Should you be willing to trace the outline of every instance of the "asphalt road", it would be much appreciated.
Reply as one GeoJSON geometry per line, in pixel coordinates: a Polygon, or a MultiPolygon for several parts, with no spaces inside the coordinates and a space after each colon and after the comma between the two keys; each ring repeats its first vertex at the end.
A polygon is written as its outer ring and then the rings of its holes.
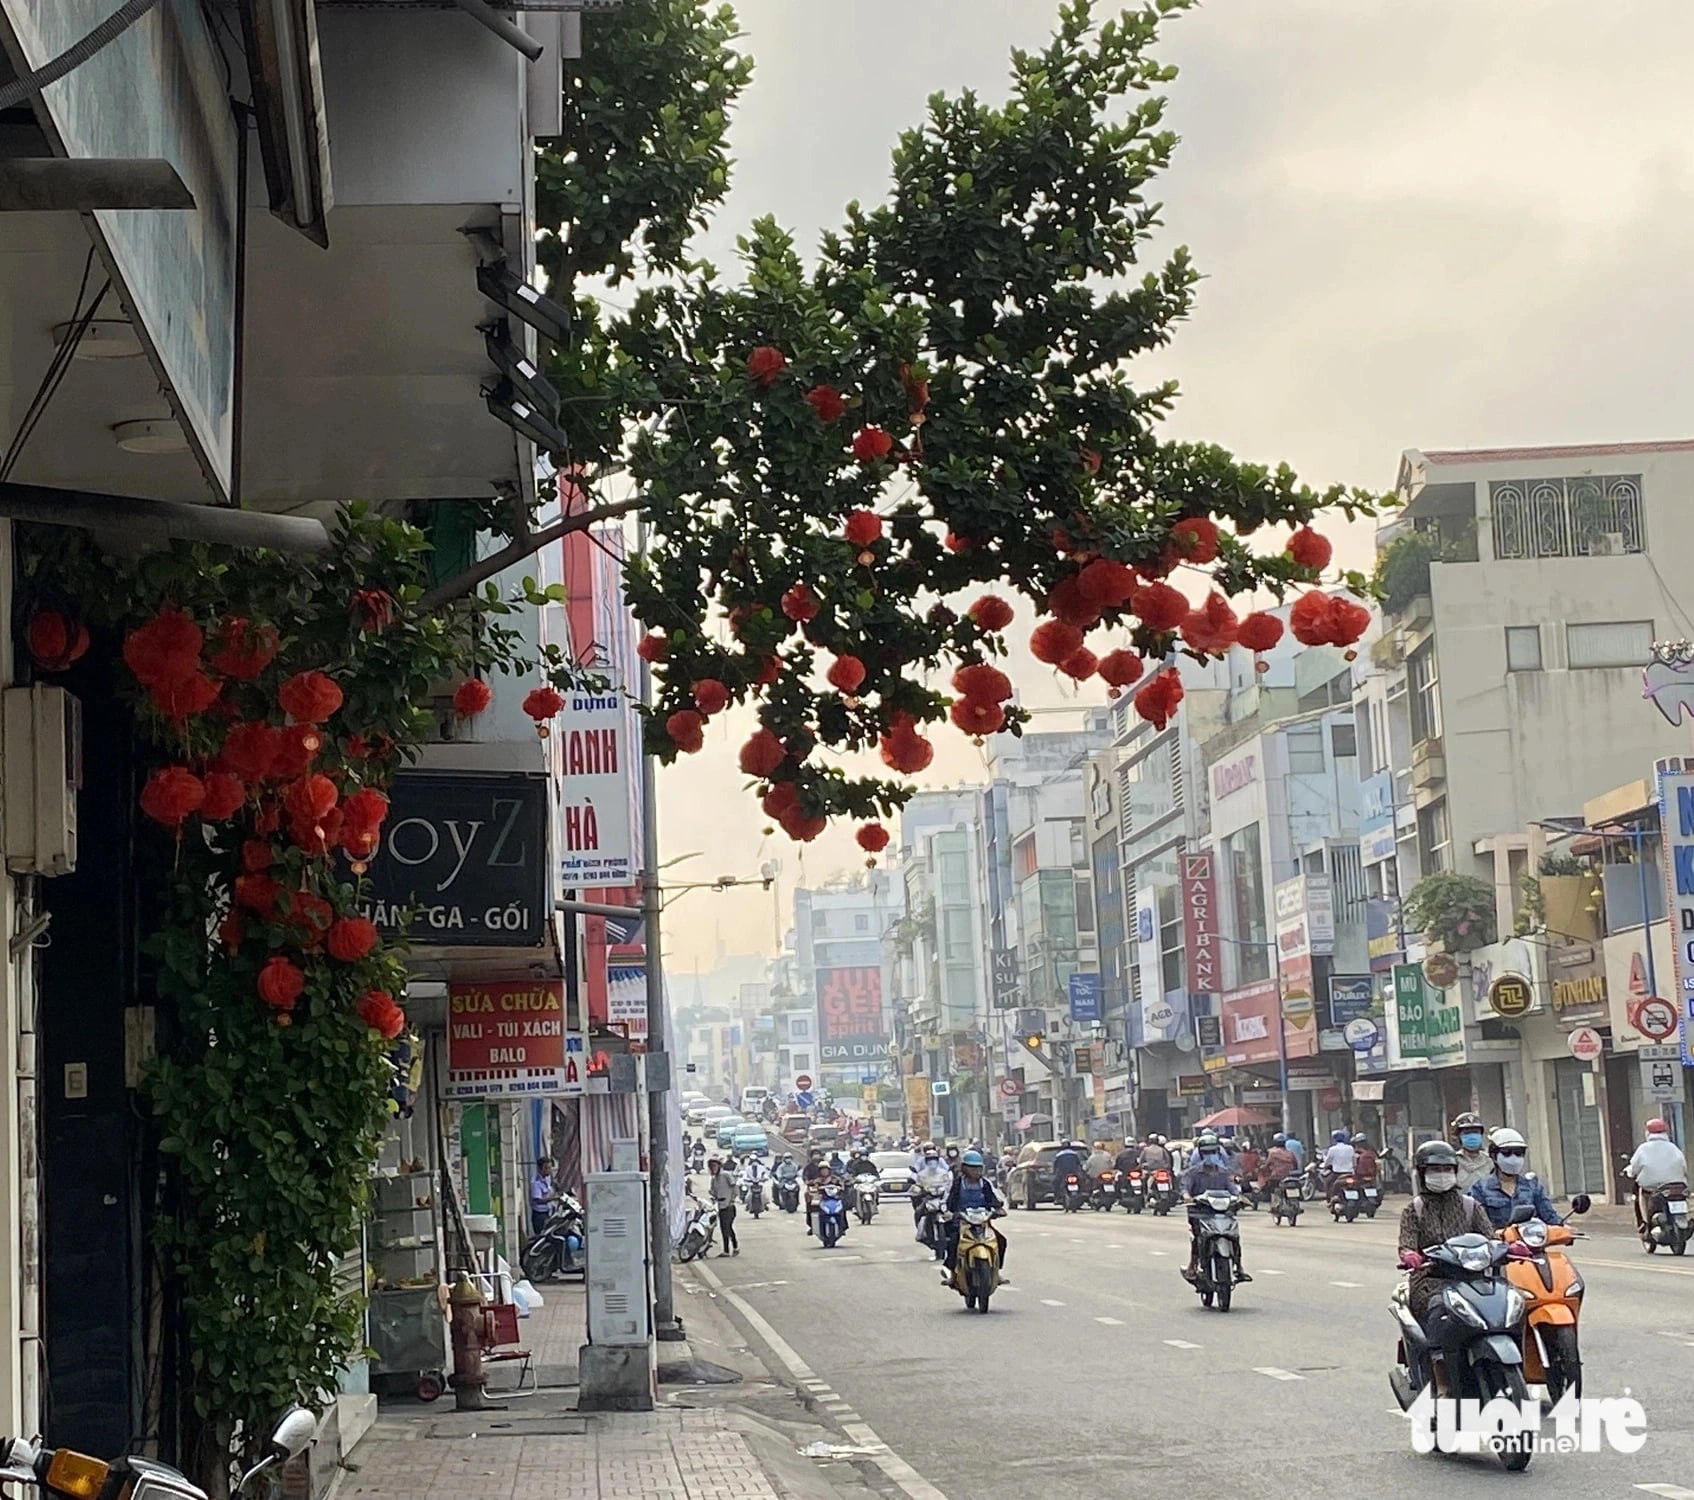
{"type": "Polygon", "coordinates": [[[709,1263],[766,1359],[807,1387],[852,1440],[870,1432],[916,1472],[907,1494],[1002,1500],[1111,1500],[1196,1493],[1332,1496],[1483,1496],[1532,1483],[1539,1496],[1694,1498],[1694,1260],[1647,1259],[1629,1234],[1601,1227],[1572,1248],[1588,1288],[1582,1332],[1588,1396],[1631,1394],[1644,1405],[1649,1432],[1638,1454],[1538,1454],[1525,1477],[1503,1473],[1492,1459],[1415,1455],[1386,1383],[1395,1340],[1386,1301],[1398,1278],[1392,1250],[1402,1198],[1393,1198],[1377,1221],[1337,1225],[1309,1211],[1296,1229],[1277,1229],[1262,1212],[1243,1215],[1243,1262],[1255,1276],[1227,1315],[1205,1310],[1180,1276],[1188,1235],[1181,1217],[1013,1212],[1004,1222],[1012,1280],[986,1317],[966,1313],[913,1242],[909,1209],[897,1204],[828,1253],[805,1235],[797,1216],[739,1217],[743,1254],[709,1263]]]}

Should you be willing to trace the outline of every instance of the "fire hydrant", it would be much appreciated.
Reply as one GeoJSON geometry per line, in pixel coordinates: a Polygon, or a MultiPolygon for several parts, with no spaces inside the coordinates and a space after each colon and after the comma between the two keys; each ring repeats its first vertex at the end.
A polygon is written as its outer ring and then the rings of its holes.
{"type": "Polygon", "coordinates": [[[449,1297],[451,1312],[450,1332],[454,1366],[451,1382],[455,1395],[455,1409],[460,1411],[505,1410],[505,1405],[488,1402],[485,1395],[486,1377],[483,1362],[484,1299],[476,1283],[468,1276],[462,1276],[452,1287],[449,1297]]]}

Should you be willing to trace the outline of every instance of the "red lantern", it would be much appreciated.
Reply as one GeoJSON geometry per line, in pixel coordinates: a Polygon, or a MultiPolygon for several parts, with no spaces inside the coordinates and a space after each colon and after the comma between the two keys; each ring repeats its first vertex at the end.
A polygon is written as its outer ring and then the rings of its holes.
{"type": "Polygon", "coordinates": [[[839,419],[846,412],[846,402],[839,392],[827,385],[821,383],[808,391],[804,398],[811,407],[820,422],[831,423],[839,419]]]}
{"type": "Polygon", "coordinates": [[[782,663],[779,657],[773,655],[761,658],[758,666],[751,679],[753,685],[763,687],[775,683],[781,674],[782,663]]]}
{"type": "Polygon", "coordinates": [[[139,802],[143,814],[167,827],[178,828],[188,816],[202,806],[207,790],[201,779],[184,767],[172,766],[153,771],[140,793],[139,802]]]}
{"type": "Polygon", "coordinates": [[[88,631],[84,626],[74,623],[58,610],[40,609],[32,615],[26,628],[26,643],[32,659],[43,671],[64,672],[85,654],[90,644],[88,631]]]}
{"type": "Polygon", "coordinates": [[[232,957],[238,951],[244,938],[244,925],[238,911],[231,909],[220,921],[218,927],[218,937],[232,957]]]}
{"type": "Polygon", "coordinates": [[[1078,575],[1070,575],[1060,580],[1050,591],[1047,600],[1048,611],[1058,620],[1084,633],[1100,621],[1101,610],[1085,596],[1078,575]]]}
{"type": "Polygon", "coordinates": [[[1174,668],[1166,668],[1155,675],[1135,694],[1133,702],[1137,713],[1159,730],[1163,729],[1185,696],[1181,678],[1174,668]]]}
{"type": "Polygon", "coordinates": [[[323,744],[323,737],[320,731],[311,724],[302,723],[288,726],[277,733],[275,758],[269,773],[272,780],[291,781],[305,775],[323,744]]]}
{"type": "Polygon", "coordinates": [[[1013,687],[1008,676],[1001,670],[987,663],[972,663],[958,667],[951,679],[951,687],[965,697],[996,703],[1004,702],[1013,696],[1013,687]]]}
{"type": "Polygon", "coordinates": [[[1145,665],[1141,657],[1128,650],[1119,649],[1107,653],[1100,658],[1098,665],[1098,676],[1109,686],[1115,688],[1129,687],[1141,677],[1145,665]]]}
{"type": "Polygon", "coordinates": [[[210,771],[204,779],[204,798],[200,808],[201,817],[210,821],[225,821],[245,804],[246,790],[240,779],[231,773],[223,771],[210,771]]]}
{"type": "Polygon", "coordinates": [[[154,708],[173,723],[180,727],[191,717],[203,712],[218,700],[220,686],[198,670],[183,678],[157,682],[148,685],[148,697],[154,708]]]}
{"type": "Polygon", "coordinates": [[[463,718],[475,717],[485,711],[491,703],[493,694],[487,683],[477,678],[469,678],[458,685],[453,696],[454,713],[463,718]]]}
{"type": "Polygon", "coordinates": [[[780,607],[784,615],[795,622],[804,624],[816,617],[821,607],[816,595],[805,583],[796,583],[781,596],[780,607]]]}
{"type": "Polygon", "coordinates": [[[703,746],[703,721],[699,713],[692,710],[680,710],[669,715],[665,722],[666,732],[679,751],[688,754],[697,753],[703,746]]]}
{"type": "Polygon", "coordinates": [[[843,655],[836,658],[826,673],[826,680],[839,691],[846,694],[855,693],[865,680],[866,668],[858,657],[851,655],[843,655]]]}
{"type": "Polygon", "coordinates": [[[1215,561],[1220,549],[1219,528],[1209,517],[1190,517],[1176,522],[1171,529],[1172,543],[1182,558],[1191,563],[1201,565],[1215,561]]]}
{"type": "Polygon", "coordinates": [[[1183,640],[1194,650],[1210,654],[1225,652],[1238,639],[1239,621],[1221,593],[1212,591],[1203,605],[1190,612],[1182,627],[1183,640]]]}
{"type": "Polygon", "coordinates": [[[1135,590],[1130,601],[1130,608],[1147,628],[1157,631],[1174,630],[1184,622],[1190,610],[1189,600],[1181,591],[1163,582],[1153,581],[1135,590]]]}
{"type": "Polygon", "coordinates": [[[264,839],[246,839],[241,846],[241,859],[244,872],[249,873],[263,872],[269,868],[274,859],[274,850],[264,839]]]}
{"type": "Polygon", "coordinates": [[[1319,572],[1330,563],[1333,549],[1330,542],[1307,526],[1301,526],[1291,537],[1287,546],[1287,554],[1301,567],[1319,572]]]}
{"type": "Polygon", "coordinates": [[[290,960],[279,955],[268,960],[260,971],[257,982],[258,995],[264,1003],[279,1011],[292,1011],[305,987],[305,976],[301,969],[290,960]]]}
{"type": "Polygon", "coordinates": [[[557,690],[547,684],[531,690],[522,701],[522,711],[540,726],[560,712],[564,705],[564,698],[557,690]]]}
{"type": "Polygon", "coordinates": [[[848,513],[843,528],[843,537],[852,545],[861,549],[868,547],[881,538],[883,533],[883,521],[872,511],[861,509],[848,513]]]}
{"type": "Polygon", "coordinates": [[[323,672],[308,671],[298,673],[285,680],[278,692],[278,703],[297,724],[322,725],[343,703],[342,689],[323,672]]]}
{"type": "Polygon", "coordinates": [[[764,779],[774,773],[786,758],[786,752],[780,740],[767,728],[761,727],[742,746],[737,760],[743,774],[764,779]]]}
{"type": "Polygon", "coordinates": [[[367,956],[376,946],[378,934],[374,923],[365,917],[341,917],[330,924],[325,944],[331,957],[342,962],[356,962],[367,956]]]}
{"type": "Polygon", "coordinates": [[[340,846],[356,859],[367,858],[375,849],[379,840],[381,827],[389,809],[389,798],[367,786],[354,791],[341,803],[342,823],[339,838],[340,846]]]}
{"type": "Polygon", "coordinates": [[[977,738],[998,732],[1004,727],[1005,713],[1001,703],[967,696],[954,700],[949,711],[950,720],[962,731],[977,738]]]}
{"type": "Polygon", "coordinates": [[[1060,672],[1080,682],[1094,675],[1098,666],[1098,659],[1095,653],[1085,646],[1080,646],[1059,664],[1060,672]]]}
{"type": "Polygon", "coordinates": [[[237,876],[232,883],[232,892],[237,905],[267,919],[274,917],[281,889],[277,882],[268,875],[255,873],[237,876]]]}
{"type": "Polygon", "coordinates": [[[393,1040],[399,1036],[405,1025],[405,1014],[386,991],[372,990],[364,993],[356,1004],[356,1012],[360,1020],[369,1028],[377,1032],[386,1040],[393,1040]]]}
{"type": "Polygon", "coordinates": [[[1036,660],[1056,667],[1082,646],[1082,632],[1075,627],[1060,620],[1047,620],[1037,625],[1030,638],[1029,648],[1036,660]]]}
{"type": "Polygon", "coordinates": [[[981,597],[972,604],[967,612],[979,629],[988,632],[1002,631],[1013,622],[1014,612],[1012,607],[1004,598],[990,594],[981,597]]]}
{"type": "Polygon", "coordinates": [[[863,463],[874,463],[885,459],[893,447],[893,438],[879,426],[867,425],[859,429],[853,438],[851,451],[855,459],[863,463]]]}
{"type": "Polygon", "coordinates": [[[782,782],[775,785],[767,792],[761,802],[761,806],[767,816],[779,821],[786,812],[797,803],[798,795],[793,783],[782,782]]]}
{"type": "Polygon", "coordinates": [[[1237,643],[1254,652],[1270,650],[1278,644],[1284,632],[1284,625],[1280,618],[1267,612],[1253,612],[1241,619],[1237,634],[1237,643]]]}
{"type": "Polygon", "coordinates": [[[943,546],[947,551],[955,553],[963,553],[971,550],[974,544],[969,538],[948,530],[943,539],[943,546]]]}
{"type": "Polygon", "coordinates": [[[898,714],[889,732],[879,738],[879,750],[884,763],[902,774],[915,774],[927,768],[933,758],[933,745],[917,733],[909,716],[898,714]]]}
{"type": "Polygon", "coordinates": [[[1303,644],[1312,646],[1332,643],[1336,623],[1331,596],[1320,590],[1311,590],[1296,601],[1289,612],[1289,627],[1296,640],[1303,644]]]}
{"type": "Polygon", "coordinates": [[[701,715],[708,717],[721,711],[729,701],[729,688],[721,681],[710,677],[695,682],[692,687],[692,694],[696,707],[701,715]]]}
{"type": "Polygon", "coordinates": [[[665,661],[668,655],[668,639],[664,634],[655,632],[644,635],[637,645],[637,654],[643,660],[649,663],[659,663],[665,661]]]}
{"type": "Polygon", "coordinates": [[[875,854],[886,848],[890,841],[890,833],[880,822],[872,822],[861,826],[856,832],[856,840],[860,847],[868,853],[875,854]]]}
{"type": "Polygon", "coordinates": [[[211,666],[225,676],[240,681],[252,681],[258,678],[276,657],[280,643],[279,633],[273,625],[256,626],[245,617],[227,617],[219,626],[216,639],[217,649],[210,659],[211,666]]]}
{"type": "Polygon", "coordinates": [[[301,942],[308,951],[319,952],[335,917],[334,908],[328,900],[301,889],[292,893],[289,904],[289,920],[298,933],[301,942]]]}
{"type": "Polygon", "coordinates": [[[1085,565],[1077,579],[1078,589],[1093,608],[1100,610],[1121,607],[1129,601],[1138,582],[1135,570],[1122,562],[1105,558],[1098,558],[1085,565]]]}
{"type": "Polygon", "coordinates": [[[320,822],[337,806],[338,794],[334,782],[327,776],[320,774],[310,774],[290,784],[283,794],[284,807],[292,820],[298,823],[313,824],[320,822]]]}
{"type": "Polygon", "coordinates": [[[204,640],[201,630],[180,609],[166,608],[126,636],[122,650],[124,660],[137,680],[147,686],[181,680],[200,670],[199,654],[204,640]]]}
{"type": "Polygon", "coordinates": [[[749,376],[762,388],[768,388],[788,362],[780,349],[767,345],[754,348],[745,359],[745,367],[749,376]]]}
{"type": "Polygon", "coordinates": [[[217,761],[221,768],[229,770],[249,785],[255,785],[269,776],[280,749],[280,735],[271,725],[256,721],[233,724],[227,733],[217,761]]]}
{"type": "Polygon", "coordinates": [[[804,843],[814,841],[827,827],[827,819],[821,815],[807,816],[797,804],[779,818],[780,827],[796,842],[804,843]]]}
{"type": "Polygon", "coordinates": [[[362,631],[369,633],[382,631],[392,624],[397,614],[397,604],[392,595],[380,588],[356,590],[351,602],[351,611],[358,620],[362,631]]]}

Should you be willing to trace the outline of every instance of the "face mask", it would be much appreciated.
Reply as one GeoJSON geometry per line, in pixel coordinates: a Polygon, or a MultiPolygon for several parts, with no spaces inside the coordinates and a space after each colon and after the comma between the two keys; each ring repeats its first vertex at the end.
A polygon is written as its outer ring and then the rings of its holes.
{"type": "Polygon", "coordinates": [[[1201,1159],[1203,1163],[1210,1165],[1217,1165],[1221,1160],[1220,1153],[1208,1151],[1202,1153],[1201,1159]]]}
{"type": "Polygon", "coordinates": [[[1511,1154],[1501,1153],[1496,1158],[1496,1163],[1499,1170],[1509,1175],[1516,1175],[1522,1172],[1525,1162],[1524,1155],[1515,1153],[1511,1154]]]}
{"type": "Polygon", "coordinates": [[[1436,1193],[1452,1191],[1457,1185],[1457,1173],[1449,1171],[1436,1171],[1432,1170],[1425,1173],[1424,1183],[1427,1190],[1436,1193]]]}
{"type": "Polygon", "coordinates": [[[1479,1131],[1467,1131],[1460,1134],[1460,1145],[1467,1150],[1476,1150],[1480,1148],[1483,1142],[1483,1134],[1479,1131]]]}

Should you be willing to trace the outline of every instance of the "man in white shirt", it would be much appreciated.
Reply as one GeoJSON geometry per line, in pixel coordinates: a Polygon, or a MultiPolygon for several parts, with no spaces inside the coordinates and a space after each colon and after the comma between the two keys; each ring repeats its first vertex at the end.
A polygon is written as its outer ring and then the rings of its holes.
{"type": "Polygon", "coordinates": [[[1638,1146],[1624,1170],[1635,1184],[1634,1205],[1638,1230],[1646,1223],[1648,1208],[1653,1191],[1670,1183],[1687,1183],[1687,1167],[1684,1153],[1669,1137],[1668,1129],[1663,1120],[1655,1118],[1646,1122],[1644,1142],[1638,1146]]]}
{"type": "Polygon", "coordinates": [[[1356,1164],[1356,1152],[1346,1131],[1341,1128],[1332,1132],[1331,1143],[1325,1153],[1323,1160],[1324,1179],[1326,1188],[1336,1177],[1354,1172],[1356,1164]]]}

